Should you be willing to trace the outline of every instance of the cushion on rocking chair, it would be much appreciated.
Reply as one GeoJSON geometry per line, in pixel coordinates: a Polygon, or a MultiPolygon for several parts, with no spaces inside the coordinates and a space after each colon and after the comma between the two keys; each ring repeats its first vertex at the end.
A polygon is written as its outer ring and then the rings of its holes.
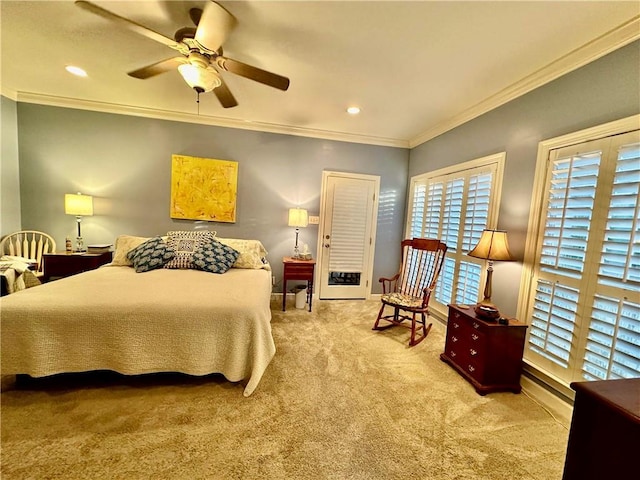
{"type": "Polygon", "coordinates": [[[423,297],[415,297],[408,295],[395,292],[387,294],[383,294],[381,298],[383,302],[404,307],[414,308],[418,308],[422,306],[423,301],[423,297]]]}

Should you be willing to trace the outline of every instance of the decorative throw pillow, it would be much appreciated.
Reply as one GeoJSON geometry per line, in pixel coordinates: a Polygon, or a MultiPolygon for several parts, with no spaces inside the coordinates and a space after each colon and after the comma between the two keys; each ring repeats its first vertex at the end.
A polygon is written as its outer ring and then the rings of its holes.
{"type": "Polygon", "coordinates": [[[127,235],[121,235],[116,238],[115,245],[115,250],[112,261],[112,265],[125,266],[131,266],[132,262],[127,257],[127,255],[131,250],[150,239],[150,237],[142,237],[127,235]]]}
{"type": "Polygon", "coordinates": [[[261,269],[272,270],[266,258],[267,252],[264,246],[259,240],[247,239],[223,238],[217,237],[216,239],[220,242],[234,249],[241,253],[233,266],[234,268],[261,269]]]}
{"type": "Polygon", "coordinates": [[[175,254],[168,246],[161,237],[153,237],[133,249],[127,254],[127,258],[131,261],[137,273],[139,273],[161,268],[168,262],[174,258],[175,254]]]}
{"type": "Polygon", "coordinates": [[[220,274],[224,273],[231,268],[239,256],[239,252],[215,240],[203,243],[193,255],[193,265],[196,269],[220,274]]]}
{"type": "Polygon", "coordinates": [[[215,232],[207,231],[169,231],[168,236],[167,244],[175,253],[175,258],[165,265],[165,268],[176,269],[186,269],[193,268],[193,255],[202,245],[215,239],[215,232]]]}

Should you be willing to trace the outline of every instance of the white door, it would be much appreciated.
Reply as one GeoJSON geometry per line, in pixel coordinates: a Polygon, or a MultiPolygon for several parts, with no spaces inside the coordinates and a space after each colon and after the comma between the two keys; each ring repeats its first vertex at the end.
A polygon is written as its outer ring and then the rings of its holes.
{"type": "Polygon", "coordinates": [[[380,180],[378,176],[332,172],[323,172],[323,178],[318,255],[320,268],[317,281],[320,299],[361,299],[368,298],[371,290],[377,213],[377,202],[380,180]]]}

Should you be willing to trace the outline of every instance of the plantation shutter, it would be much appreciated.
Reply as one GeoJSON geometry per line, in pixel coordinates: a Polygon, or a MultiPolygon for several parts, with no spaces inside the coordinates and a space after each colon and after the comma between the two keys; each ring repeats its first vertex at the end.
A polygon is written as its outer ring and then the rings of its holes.
{"type": "Polygon", "coordinates": [[[443,311],[450,302],[474,304],[478,301],[484,261],[466,255],[477,243],[483,230],[488,227],[495,216],[497,209],[495,186],[498,163],[498,155],[460,165],[459,169],[445,173],[436,172],[412,179],[412,197],[407,230],[412,237],[438,238],[448,245],[448,249],[434,294],[433,301],[443,311]]]}
{"type": "Polygon", "coordinates": [[[640,207],[638,203],[640,184],[640,143],[630,140],[639,138],[637,132],[551,151],[548,165],[546,199],[542,213],[540,235],[530,313],[531,323],[528,336],[526,358],[568,383],[572,381],[640,376],[640,306],[638,301],[640,292],[640,207]]]}
{"type": "Polygon", "coordinates": [[[465,183],[465,178],[453,178],[446,181],[444,193],[442,217],[439,219],[441,223],[442,241],[446,244],[453,254],[459,247],[458,237],[461,225],[462,207],[465,183]]]}
{"type": "Polygon", "coordinates": [[[367,210],[370,192],[368,186],[364,187],[358,183],[345,181],[336,183],[334,190],[331,245],[329,261],[329,270],[350,273],[363,273],[365,264],[365,252],[367,217],[367,210]]]}
{"type": "Polygon", "coordinates": [[[410,224],[410,238],[419,238],[423,236],[423,228],[425,220],[426,183],[420,183],[415,186],[413,193],[413,202],[410,215],[411,219],[410,224]]]}
{"type": "Polygon", "coordinates": [[[443,194],[444,182],[435,182],[428,185],[428,195],[426,199],[424,226],[425,225],[423,236],[426,238],[432,238],[436,239],[440,238],[440,225],[442,214],[441,212],[443,200],[443,194]]]}
{"type": "Polygon", "coordinates": [[[617,151],[615,171],[598,268],[598,292],[594,298],[582,368],[582,378],[595,380],[636,377],[640,375],[640,274],[640,144],[622,144],[617,151]],[[609,296],[615,292],[610,287],[634,294],[620,297],[609,296]]]}

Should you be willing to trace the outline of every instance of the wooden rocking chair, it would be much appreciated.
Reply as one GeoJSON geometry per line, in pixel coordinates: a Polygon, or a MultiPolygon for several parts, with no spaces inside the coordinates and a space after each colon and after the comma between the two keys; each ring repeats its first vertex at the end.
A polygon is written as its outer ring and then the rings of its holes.
{"type": "Polygon", "coordinates": [[[436,239],[415,238],[403,240],[401,244],[402,250],[401,264],[399,272],[391,278],[380,278],[383,288],[382,305],[372,330],[383,330],[397,325],[411,328],[410,346],[418,345],[428,334],[432,325],[426,323],[429,312],[428,307],[431,294],[434,289],[443,264],[447,247],[444,243],[436,239]],[[388,306],[393,308],[393,315],[384,315],[384,309],[388,306]],[[388,321],[388,325],[379,326],[381,320],[388,321]],[[421,329],[422,333],[416,338],[417,329],[421,329]],[[407,319],[411,323],[402,323],[407,319]]]}
{"type": "Polygon", "coordinates": [[[44,253],[53,253],[56,249],[56,244],[54,239],[49,235],[42,232],[31,230],[26,230],[13,233],[7,236],[0,241],[0,255],[8,255],[27,258],[36,261],[37,267],[33,273],[38,277],[43,276],[43,263],[42,258],[44,253]]]}

